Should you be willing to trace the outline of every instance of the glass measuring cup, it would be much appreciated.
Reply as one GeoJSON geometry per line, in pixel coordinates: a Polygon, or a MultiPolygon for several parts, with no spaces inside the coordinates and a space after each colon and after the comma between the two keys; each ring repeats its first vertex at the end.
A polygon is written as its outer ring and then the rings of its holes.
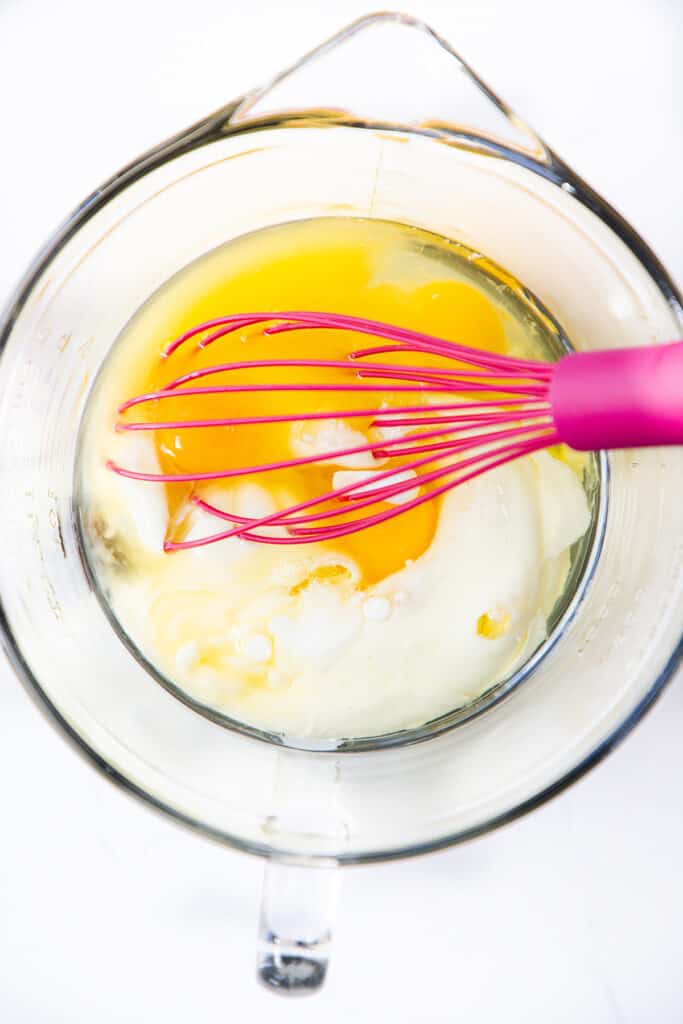
{"type": "Polygon", "coordinates": [[[0,462],[9,496],[0,509],[5,548],[0,564],[3,633],[8,651],[29,689],[93,763],[152,805],[220,840],[268,858],[259,953],[260,977],[282,991],[313,990],[325,976],[338,865],[417,853],[476,835],[529,809],[582,772],[624,734],[660,689],[677,660],[683,621],[682,583],[683,533],[677,515],[683,460],[675,451],[622,452],[610,457],[604,542],[585,593],[532,673],[497,706],[425,742],[382,749],[311,751],[293,749],[232,731],[195,713],[153,682],[112,631],[84,573],[73,514],[73,473],[77,427],[94,374],[115,337],[138,306],[168,277],[208,249],[246,231],[296,217],[358,215],[405,221],[460,239],[505,266],[538,295],[579,349],[662,342],[680,335],[680,302],[662,267],[628,225],[580,180],[422,24],[387,14],[356,23],[263,90],[250,94],[149,153],[88,199],[43,253],[16,295],[3,326],[0,368],[0,462]]]}

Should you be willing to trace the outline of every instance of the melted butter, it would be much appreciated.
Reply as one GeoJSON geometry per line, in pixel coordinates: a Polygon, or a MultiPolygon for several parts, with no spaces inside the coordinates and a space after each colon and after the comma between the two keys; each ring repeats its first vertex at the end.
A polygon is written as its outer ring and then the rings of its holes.
{"type": "Polygon", "coordinates": [[[511,622],[511,615],[507,612],[497,612],[493,614],[487,613],[483,613],[477,621],[477,633],[481,636],[490,639],[497,639],[507,633],[510,628],[511,622]]]}

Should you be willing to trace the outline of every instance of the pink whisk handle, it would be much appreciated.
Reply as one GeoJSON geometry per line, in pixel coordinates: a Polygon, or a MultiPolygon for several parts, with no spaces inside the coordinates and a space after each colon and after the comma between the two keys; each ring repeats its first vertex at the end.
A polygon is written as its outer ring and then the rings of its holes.
{"type": "Polygon", "coordinates": [[[589,450],[683,444],[683,341],[666,345],[570,354],[557,363],[550,390],[550,400],[555,427],[562,441],[577,450],[589,450]]]}

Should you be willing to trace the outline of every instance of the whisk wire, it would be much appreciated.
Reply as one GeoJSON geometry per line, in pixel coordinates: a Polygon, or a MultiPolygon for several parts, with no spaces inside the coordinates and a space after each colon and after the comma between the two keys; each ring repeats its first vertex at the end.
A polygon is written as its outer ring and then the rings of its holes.
{"type": "Polygon", "coordinates": [[[548,397],[553,365],[485,352],[408,329],[341,314],[293,311],[229,315],[196,325],[168,344],[162,352],[165,360],[193,338],[200,350],[235,332],[258,326],[266,336],[307,329],[343,330],[381,338],[384,343],[355,349],[344,359],[270,359],[221,362],[176,376],[160,389],[131,397],[119,407],[118,431],[174,431],[270,424],[356,419],[368,420],[368,429],[409,429],[412,433],[261,464],[208,471],[168,473],[138,472],[110,461],[109,467],[123,477],[150,482],[196,484],[324,463],[331,464],[353,456],[370,454],[377,459],[401,459],[400,463],[371,472],[366,477],[260,517],[241,516],[217,506],[195,493],[191,501],[207,515],[231,524],[229,529],[206,536],[166,542],[165,549],[171,551],[202,546],[233,537],[273,544],[306,543],[334,539],[388,521],[442,495],[483,472],[558,442],[548,397]],[[131,421],[124,414],[135,407],[207,396],[270,393],[387,393],[453,396],[458,400],[389,406],[385,403],[361,408],[206,418],[131,421]],[[196,384],[205,379],[238,371],[259,372],[271,369],[350,372],[352,380],[274,381],[196,384]],[[453,361],[457,366],[433,366],[375,360],[377,356],[423,354],[453,361]]]}

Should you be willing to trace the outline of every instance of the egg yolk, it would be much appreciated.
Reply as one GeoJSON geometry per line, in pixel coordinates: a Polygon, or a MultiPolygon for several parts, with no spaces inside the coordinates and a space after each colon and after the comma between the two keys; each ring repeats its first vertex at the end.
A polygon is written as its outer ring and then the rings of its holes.
{"type": "MultiPolygon", "coordinates": [[[[130,385],[132,394],[159,390],[177,377],[207,367],[247,360],[290,359],[345,359],[350,352],[377,342],[356,333],[332,330],[300,330],[267,336],[260,326],[229,334],[201,350],[193,338],[166,358],[161,353],[166,343],[197,324],[230,314],[255,311],[308,310],[344,313],[391,323],[495,352],[507,352],[502,316],[491,300],[476,286],[445,276],[417,282],[399,271],[378,280],[377,266],[386,255],[370,234],[363,240],[350,239],[329,228],[304,244],[293,224],[291,245],[287,244],[286,229],[276,249],[252,245],[246,259],[225,261],[217,253],[177,277],[156,309],[153,352],[130,385]]],[[[171,421],[368,411],[367,415],[339,419],[370,442],[379,440],[374,411],[426,403],[425,395],[393,392],[387,382],[377,382],[387,390],[368,392],[316,390],[290,391],[264,390],[176,397],[138,406],[125,413],[122,420],[171,421]]],[[[162,473],[209,473],[287,460],[302,453],[293,449],[293,437],[306,435],[307,424],[280,423],[160,429],[153,434],[162,473]]],[[[431,543],[440,510],[437,498],[369,528],[322,543],[341,556],[350,557],[359,567],[363,587],[400,570],[407,560],[418,558],[431,543]]],[[[277,509],[333,490],[333,475],[340,465],[318,463],[249,475],[249,480],[268,490],[277,509]]],[[[326,383],[349,382],[348,370],[277,367],[220,372],[198,380],[197,385],[326,383]]],[[[169,539],[181,540],[187,525],[187,501],[192,494],[207,494],[207,485],[197,482],[166,484],[169,513],[169,539]]],[[[395,360],[416,365],[440,365],[439,358],[405,353],[395,360]]],[[[217,490],[234,488],[235,478],[211,483],[211,499],[215,504],[217,490]]],[[[383,502],[364,511],[370,513],[394,507],[383,502]]],[[[216,518],[216,533],[230,527],[216,518]]],[[[387,466],[377,459],[376,471],[387,466]]]]}

